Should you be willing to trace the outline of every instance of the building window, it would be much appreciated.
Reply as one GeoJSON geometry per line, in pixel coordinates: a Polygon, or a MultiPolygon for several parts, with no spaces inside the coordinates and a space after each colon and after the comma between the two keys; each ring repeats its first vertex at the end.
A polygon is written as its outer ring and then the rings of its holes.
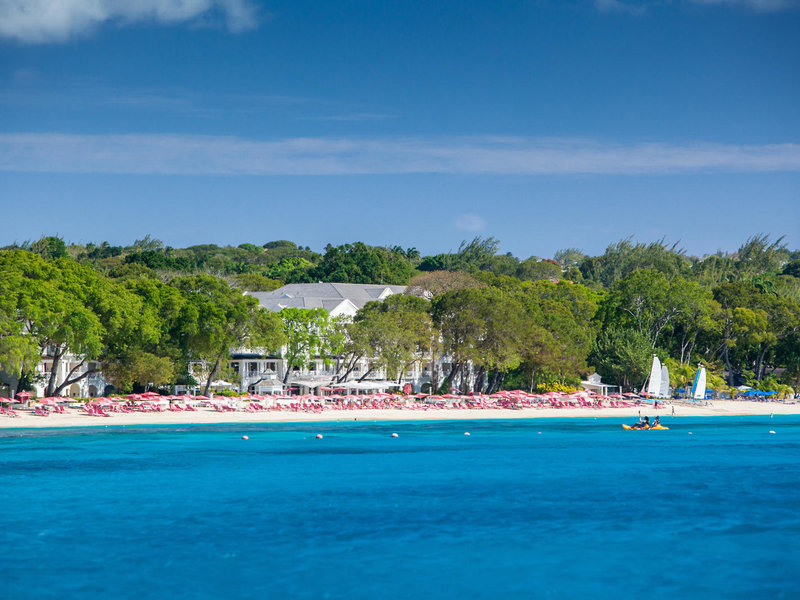
{"type": "Polygon", "coordinates": [[[231,365],[231,367],[234,373],[239,374],[240,368],[240,366],[238,362],[232,362],[231,365]]]}
{"type": "Polygon", "coordinates": [[[258,369],[258,365],[257,362],[249,362],[248,367],[249,373],[256,373],[258,369]]]}

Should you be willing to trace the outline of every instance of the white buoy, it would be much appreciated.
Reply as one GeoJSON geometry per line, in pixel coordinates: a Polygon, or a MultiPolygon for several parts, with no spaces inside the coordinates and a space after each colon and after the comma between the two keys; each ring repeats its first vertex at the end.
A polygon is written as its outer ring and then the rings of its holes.
{"type": "Polygon", "coordinates": [[[471,435],[470,432],[464,432],[465,437],[466,436],[470,436],[471,435]]]}
{"type": "Polygon", "coordinates": [[[770,430],[769,432],[770,434],[774,434],[777,433],[773,430],[770,430]]]}
{"type": "Polygon", "coordinates": [[[688,431],[688,435],[692,435],[692,434],[691,430],[689,433],[688,431]]]}
{"type": "Polygon", "coordinates": [[[242,438],[244,440],[248,440],[249,438],[249,436],[245,435],[243,435],[242,438]]]}
{"type": "Polygon", "coordinates": [[[316,437],[318,439],[322,439],[323,437],[323,435],[321,434],[317,434],[316,437]]]}
{"type": "Polygon", "coordinates": [[[397,433],[393,433],[392,432],[391,437],[395,438],[399,437],[399,434],[397,433]]]}

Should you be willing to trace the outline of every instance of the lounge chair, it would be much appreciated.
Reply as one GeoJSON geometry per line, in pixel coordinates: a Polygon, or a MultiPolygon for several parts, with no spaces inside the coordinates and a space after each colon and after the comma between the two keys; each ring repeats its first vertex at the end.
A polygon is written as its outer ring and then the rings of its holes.
{"type": "Polygon", "coordinates": [[[19,417],[19,416],[12,408],[8,407],[9,408],[4,408],[0,405],[0,413],[10,417],[19,417]]]}

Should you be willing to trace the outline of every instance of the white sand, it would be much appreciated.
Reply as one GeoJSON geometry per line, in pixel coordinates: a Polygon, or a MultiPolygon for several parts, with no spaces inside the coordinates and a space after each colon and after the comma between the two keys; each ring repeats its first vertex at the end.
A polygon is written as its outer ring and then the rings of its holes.
{"type": "Polygon", "coordinates": [[[26,410],[17,410],[19,418],[0,416],[0,429],[19,428],[149,425],[161,424],[168,425],[240,423],[311,422],[325,421],[436,420],[512,419],[575,417],[618,417],[626,420],[640,415],[670,417],[675,406],[675,417],[706,416],[784,414],[800,414],[800,404],[786,404],[778,402],[714,401],[708,406],[692,406],[678,403],[664,406],[656,410],[650,404],[639,407],[593,409],[589,408],[573,408],[559,409],[553,408],[512,410],[492,409],[459,410],[453,409],[408,410],[404,409],[329,410],[318,413],[281,411],[252,413],[239,411],[222,413],[200,407],[197,412],[173,412],[113,413],[107,418],[90,416],[71,408],[69,414],[52,414],[47,417],[37,416],[26,410]]]}

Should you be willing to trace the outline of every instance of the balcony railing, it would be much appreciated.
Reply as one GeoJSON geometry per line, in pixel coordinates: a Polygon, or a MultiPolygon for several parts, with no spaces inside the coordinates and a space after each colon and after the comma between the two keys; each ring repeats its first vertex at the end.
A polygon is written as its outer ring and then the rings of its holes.
{"type": "Polygon", "coordinates": [[[260,379],[280,379],[280,376],[278,372],[273,370],[266,370],[264,371],[250,371],[245,374],[243,378],[246,383],[251,383],[260,379]]]}

